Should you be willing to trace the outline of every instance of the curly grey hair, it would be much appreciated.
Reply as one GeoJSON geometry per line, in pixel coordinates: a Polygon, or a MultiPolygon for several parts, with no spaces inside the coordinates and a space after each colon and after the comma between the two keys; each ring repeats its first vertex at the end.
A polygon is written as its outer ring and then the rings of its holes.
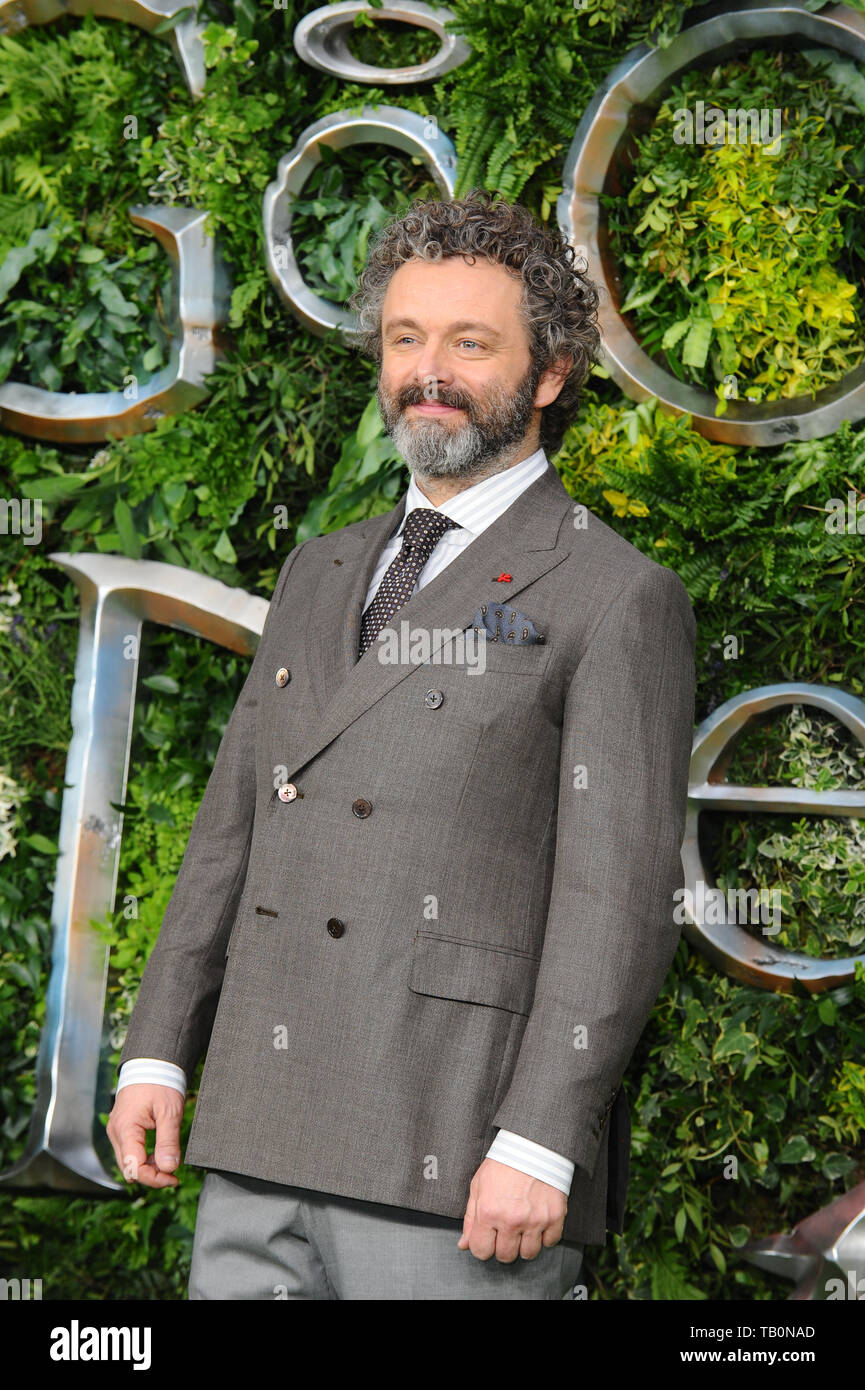
{"type": "Polygon", "coordinates": [[[382,359],[381,323],[383,303],[388,284],[399,266],[412,258],[434,261],[462,255],[471,260],[480,255],[518,275],[522,281],[521,313],[527,329],[535,379],[561,358],[571,358],[559,396],[541,412],[540,444],[549,456],[560,449],[566,430],[577,417],[582,385],[600,354],[600,337],[597,325],[598,291],[577,265],[575,251],[557,229],[548,229],[535,220],[526,206],[508,202],[495,193],[474,187],[463,197],[454,200],[416,199],[406,211],[384,223],[371,247],[357,287],[348,302],[358,317],[357,348],[378,364],[382,359]]]}

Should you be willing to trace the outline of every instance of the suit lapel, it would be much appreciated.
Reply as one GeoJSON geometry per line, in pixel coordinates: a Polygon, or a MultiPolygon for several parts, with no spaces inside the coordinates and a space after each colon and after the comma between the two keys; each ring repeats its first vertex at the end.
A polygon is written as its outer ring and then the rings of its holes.
{"type": "Polygon", "coordinates": [[[321,714],[350,674],[357,662],[363,601],[383,548],[402,518],[405,502],[405,492],[398,504],[389,512],[370,519],[355,528],[347,529],[340,537],[340,546],[322,576],[310,610],[306,639],[311,686],[321,714]]]}
{"type": "MultiPolygon", "coordinates": [[[[359,662],[357,657],[363,601],[382,549],[404,514],[405,493],[395,508],[347,534],[337,556],[329,560],[312,606],[307,631],[310,675],[321,718],[317,727],[297,733],[294,746],[286,751],[289,778],[398,683],[418,668],[412,664],[384,664],[378,660],[375,643],[359,662]]],[[[507,601],[568,556],[573,543],[570,534],[558,543],[563,518],[574,504],[552,465],[497,519],[394,615],[393,626],[405,620],[412,628],[466,630],[480,604],[493,596],[507,601]],[[502,572],[515,576],[511,582],[495,583],[502,572]]],[[[443,636],[431,643],[431,656],[444,644],[443,636]]]]}

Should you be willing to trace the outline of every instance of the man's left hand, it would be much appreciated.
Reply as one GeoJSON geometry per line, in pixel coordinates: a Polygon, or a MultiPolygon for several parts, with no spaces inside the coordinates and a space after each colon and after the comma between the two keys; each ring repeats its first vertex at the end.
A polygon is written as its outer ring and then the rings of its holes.
{"type": "Polygon", "coordinates": [[[500,1262],[511,1263],[519,1256],[525,1259],[535,1259],[543,1246],[553,1247],[562,1237],[567,1205],[566,1195],[557,1188],[494,1159],[485,1158],[472,1179],[459,1247],[486,1261],[494,1254],[500,1262]]]}

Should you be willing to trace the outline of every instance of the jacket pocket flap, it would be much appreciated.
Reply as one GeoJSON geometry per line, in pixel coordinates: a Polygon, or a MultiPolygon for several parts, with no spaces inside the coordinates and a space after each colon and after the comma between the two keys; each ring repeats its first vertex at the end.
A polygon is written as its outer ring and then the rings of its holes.
{"type": "Polygon", "coordinates": [[[409,988],[415,993],[491,1006],[526,1015],[530,1014],[539,959],[526,953],[418,931],[415,939],[409,988]]]}

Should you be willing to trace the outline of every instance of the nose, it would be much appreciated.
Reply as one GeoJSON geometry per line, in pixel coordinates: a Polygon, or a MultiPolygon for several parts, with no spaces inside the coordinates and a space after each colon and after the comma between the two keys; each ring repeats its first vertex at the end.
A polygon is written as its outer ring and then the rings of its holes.
{"type": "Polygon", "coordinates": [[[435,399],[438,387],[447,387],[453,383],[454,375],[446,360],[446,354],[440,342],[430,338],[422,347],[414,365],[414,381],[423,387],[428,398],[435,399]]]}

